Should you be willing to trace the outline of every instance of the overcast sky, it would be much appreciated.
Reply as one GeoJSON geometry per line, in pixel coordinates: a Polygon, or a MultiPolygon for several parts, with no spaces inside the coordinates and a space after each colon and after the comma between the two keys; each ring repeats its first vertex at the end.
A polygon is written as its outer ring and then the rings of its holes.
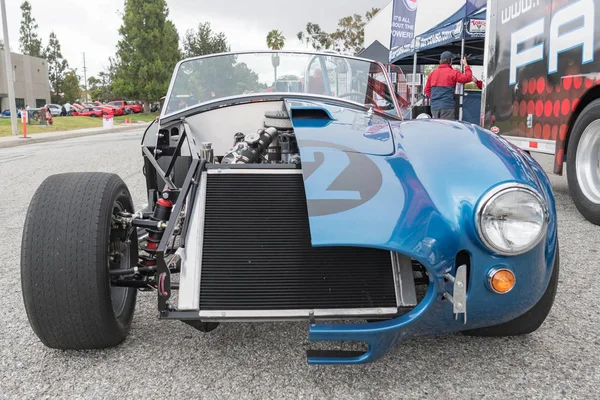
{"type": "MultiPolygon", "coordinates": [[[[333,31],[341,17],[355,13],[363,14],[372,7],[383,7],[391,0],[306,0],[300,1],[276,0],[167,0],[170,12],[169,18],[174,22],[181,37],[187,29],[196,27],[199,22],[209,21],[215,31],[224,31],[233,50],[266,49],[266,33],[272,29],[280,29],[287,39],[285,49],[306,49],[304,45],[297,41],[296,33],[304,28],[307,21],[319,23],[324,30],[333,31]]],[[[89,76],[95,75],[107,65],[109,56],[114,56],[116,45],[119,39],[118,30],[122,22],[121,13],[124,7],[124,0],[29,0],[32,6],[32,13],[39,26],[38,31],[45,47],[50,32],[54,30],[62,46],[62,52],[72,68],[76,68],[79,74],[83,75],[83,52],[85,52],[89,76]]],[[[456,10],[456,2],[441,0],[419,0],[419,13],[431,14],[432,25],[456,10]]],[[[6,0],[11,50],[17,53],[22,0],[6,0]]]]}

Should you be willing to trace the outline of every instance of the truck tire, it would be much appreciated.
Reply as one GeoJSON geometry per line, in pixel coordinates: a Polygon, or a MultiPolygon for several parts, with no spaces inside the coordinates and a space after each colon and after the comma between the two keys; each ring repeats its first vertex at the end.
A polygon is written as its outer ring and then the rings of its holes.
{"type": "Polygon", "coordinates": [[[463,335],[474,336],[493,337],[500,336],[515,336],[528,334],[537,330],[542,324],[548,315],[552,307],[555,297],[558,283],[560,262],[559,257],[559,250],[557,245],[552,274],[548,286],[541,299],[528,311],[524,314],[510,321],[494,326],[463,331],[463,335]]]}
{"type": "Polygon", "coordinates": [[[116,228],[112,225],[112,214],[121,211],[134,212],[131,196],[124,182],[116,174],[98,173],[69,173],[49,176],[35,192],[27,213],[22,240],[21,265],[22,292],[27,315],[34,332],[47,347],[58,349],[91,349],[115,346],[124,340],[129,331],[134,311],[137,291],[133,288],[110,287],[109,269],[131,268],[137,264],[137,237],[134,229],[127,238],[127,231],[116,228]],[[111,261],[110,252],[115,257],[111,261]]]}
{"type": "Polygon", "coordinates": [[[574,125],[569,140],[567,154],[567,177],[570,194],[579,212],[589,221],[600,226],[600,99],[592,102],[581,112],[574,125]]]}

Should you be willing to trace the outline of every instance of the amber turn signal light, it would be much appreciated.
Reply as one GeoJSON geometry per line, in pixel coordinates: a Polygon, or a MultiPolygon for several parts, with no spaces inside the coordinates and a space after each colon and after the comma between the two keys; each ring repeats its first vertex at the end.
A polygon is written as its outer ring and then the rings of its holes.
{"type": "Polygon", "coordinates": [[[497,269],[493,268],[488,274],[488,280],[489,288],[493,291],[500,294],[505,294],[511,291],[515,285],[516,281],[515,276],[513,272],[507,269],[497,269]]]}

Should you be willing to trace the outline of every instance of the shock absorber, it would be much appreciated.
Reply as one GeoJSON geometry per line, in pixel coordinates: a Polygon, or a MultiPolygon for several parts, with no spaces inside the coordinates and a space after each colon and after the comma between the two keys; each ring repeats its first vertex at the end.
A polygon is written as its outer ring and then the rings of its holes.
{"type": "MultiPolygon", "coordinates": [[[[156,251],[158,250],[158,246],[163,236],[164,231],[158,228],[146,228],[148,232],[147,242],[143,249],[148,253],[148,256],[142,256],[143,262],[141,263],[145,266],[156,266],[156,251]]],[[[171,200],[160,198],[157,202],[153,215],[150,218],[158,223],[162,221],[165,222],[169,220],[173,206],[173,202],[171,200]]]]}

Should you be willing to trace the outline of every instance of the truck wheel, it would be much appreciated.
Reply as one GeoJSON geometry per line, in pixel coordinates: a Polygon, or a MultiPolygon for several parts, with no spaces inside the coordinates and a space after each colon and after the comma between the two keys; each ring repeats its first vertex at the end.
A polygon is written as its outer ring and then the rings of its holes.
{"type": "Polygon", "coordinates": [[[112,216],[121,211],[134,212],[133,203],[127,187],[117,175],[104,173],[68,173],[49,176],[35,192],[27,213],[22,240],[21,267],[21,279],[24,302],[29,321],[35,333],[46,346],[58,349],[88,349],[115,346],[124,340],[130,328],[136,301],[136,288],[111,287],[109,269],[120,269],[133,268],[137,263],[137,237],[134,229],[130,232],[114,225],[112,221],[112,216]]]}
{"type": "Polygon", "coordinates": [[[542,324],[548,315],[552,307],[556,295],[559,273],[559,251],[557,246],[552,274],[547,288],[541,299],[528,311],[524,314],[512,320],[499,325],[464,331],[462,333],[469,336],[482,336],[486,337],[497,336],[517,336],[531,333],[537,330],[542,324]]]}
{"type": "Polygon", "coordinates": [[[600,100],[595,100],[586,107],[581,113],[574,125],[569,139],[567,155],[567,176],[570,194],[579,212],[589,221],[600,226],[600,100]]]}

